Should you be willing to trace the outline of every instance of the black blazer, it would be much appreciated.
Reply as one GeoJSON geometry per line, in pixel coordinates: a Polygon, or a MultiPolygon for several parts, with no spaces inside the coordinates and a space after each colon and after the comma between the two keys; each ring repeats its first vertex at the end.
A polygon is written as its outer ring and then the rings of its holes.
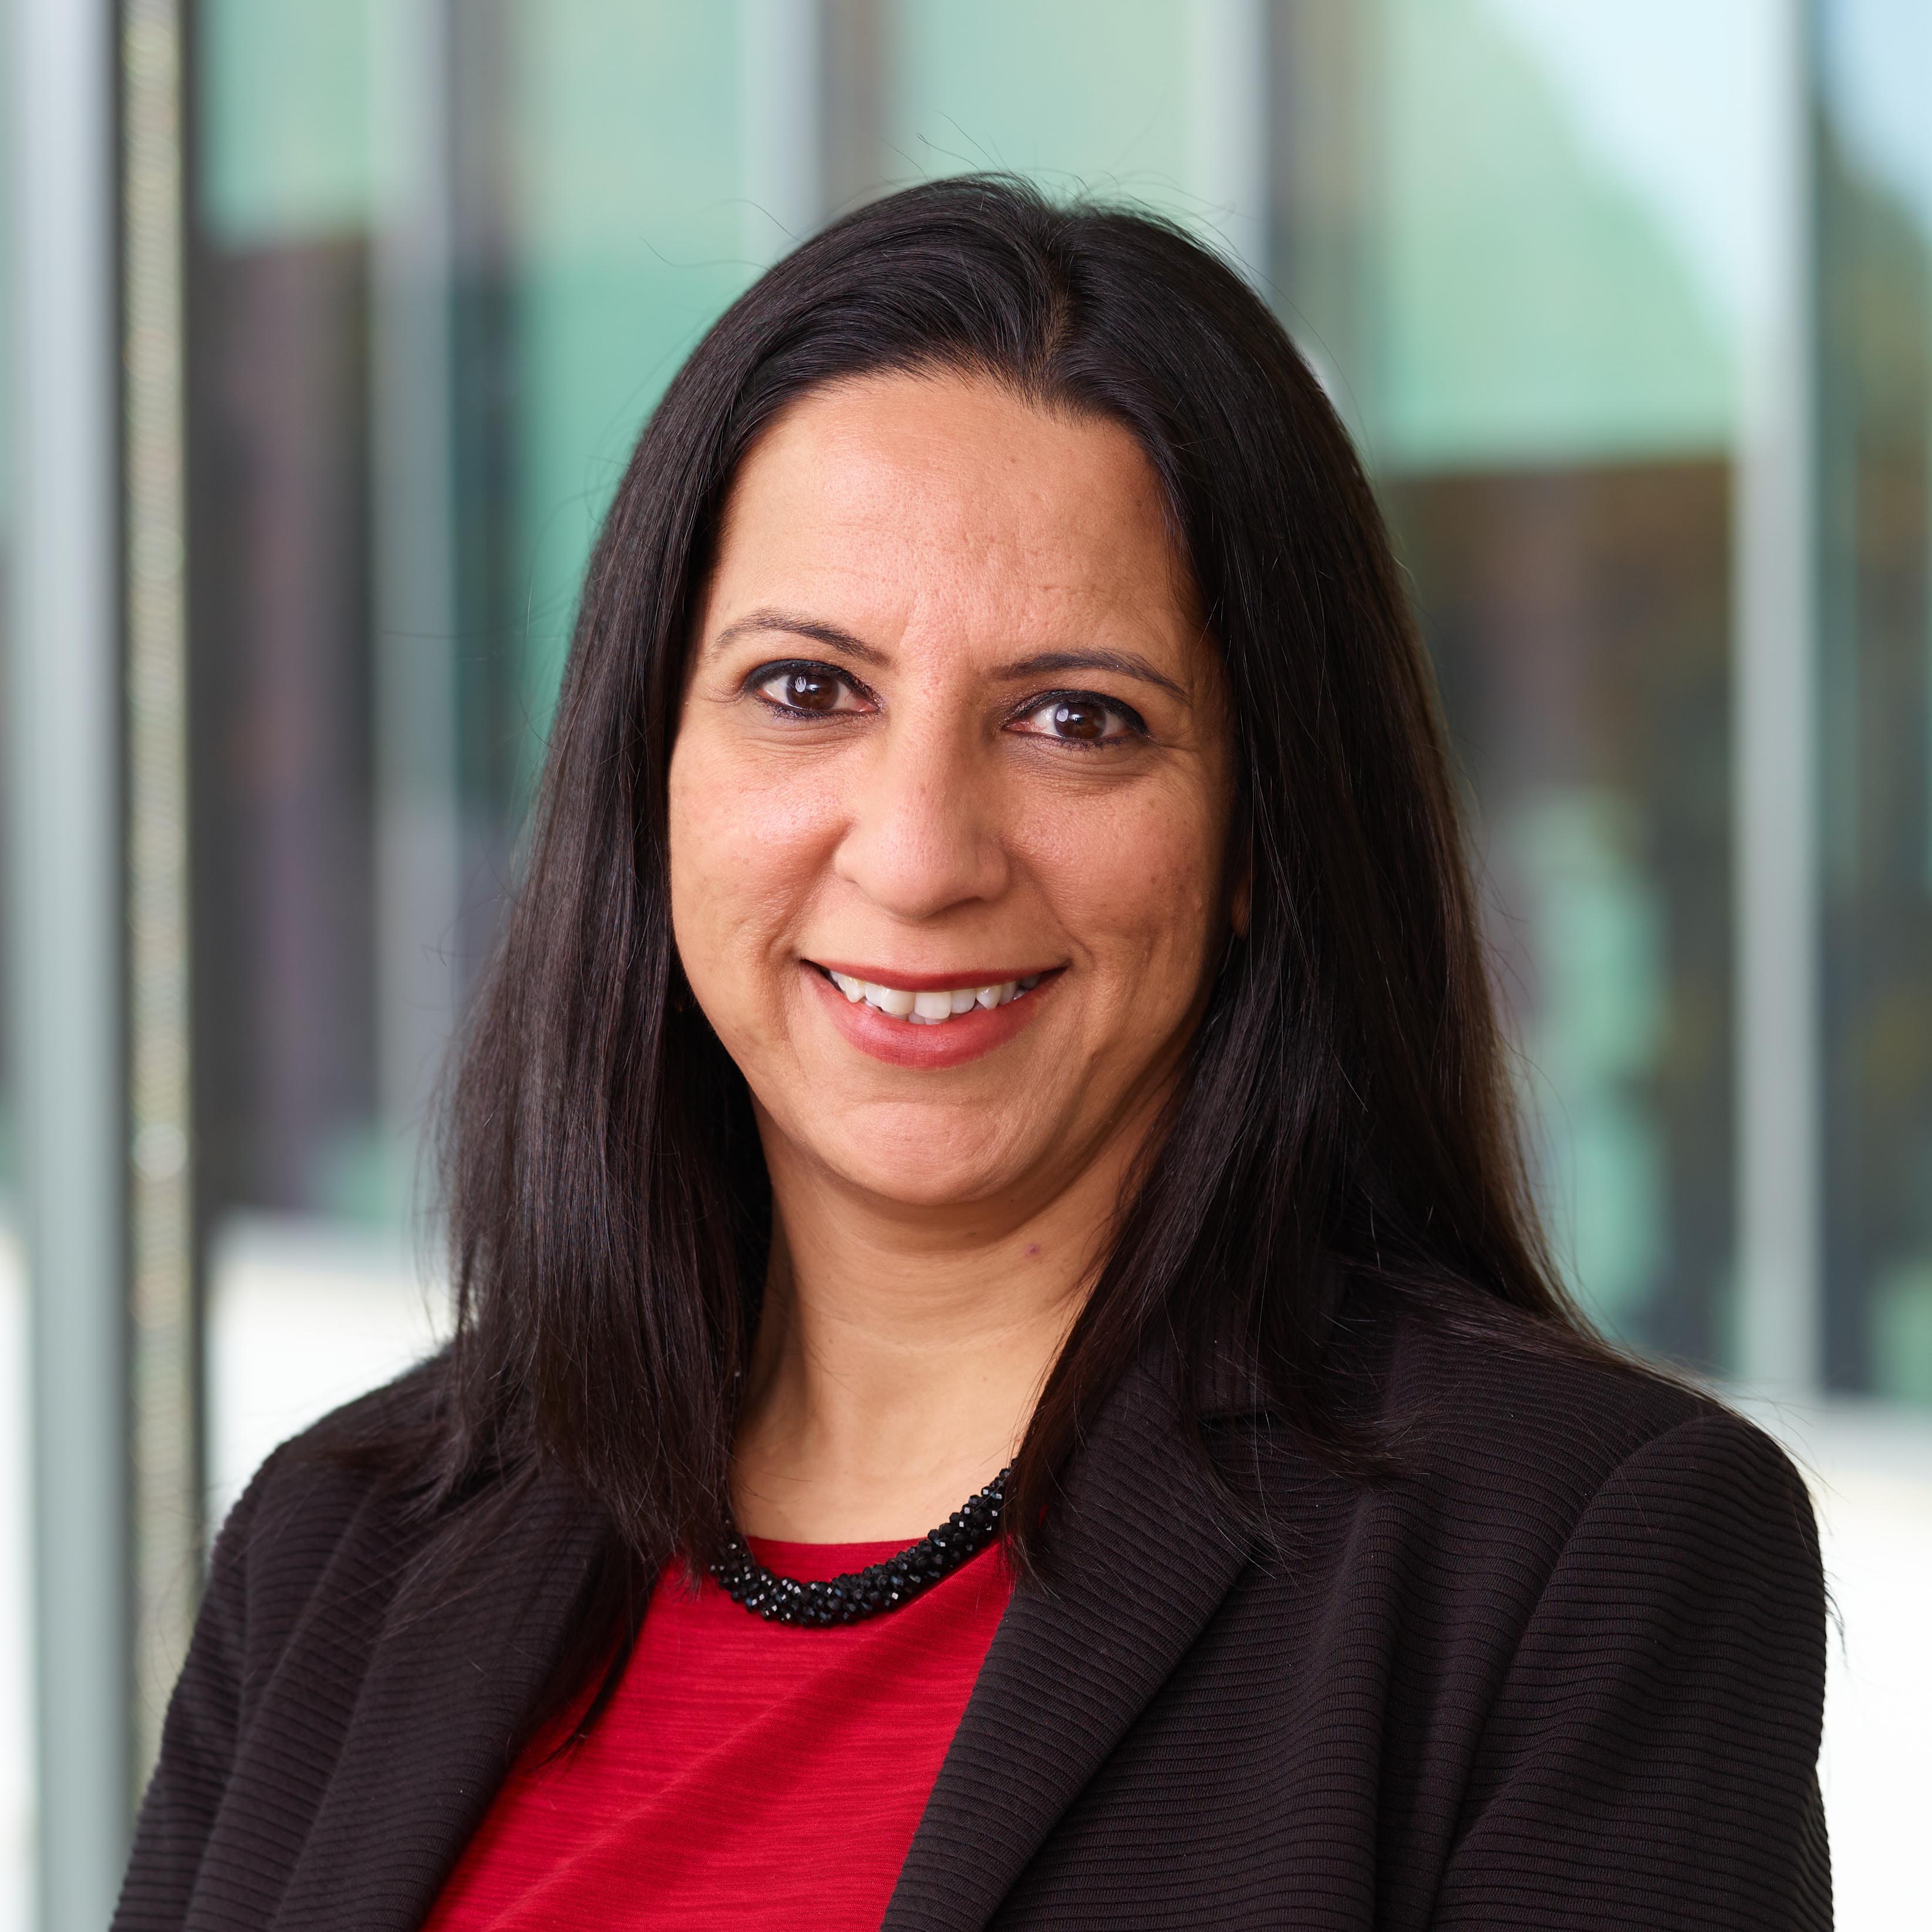
{"type": "MultiPolygon", "coordinates": [[[[1799,1478],[1767,1438],[1713,1404],[1646,1378],[1466,1339],[1385,1310],[1351,1330],[1342,1364],[1399,1429],[1394,1477],[1348,1480],[1270,1437],[1265,1415],[1232,1402],[1211,1431],[1220,1454],[1260,1482],[1270,1534],[1237,1531],[1156,1376],[1138,1370],[1118,1390],[1069,1471],[1055,1582],[1017,1589],[937,1781],[885,1918],[894,1932],[974,1928],[1826,1928],[1832,1922],[1828,1853],[1814,1767],[1822,1711],[1825,1612],[1813,1516],[1799,1478]]],[[[409,1564],[427,1536],[374,1481],[297,1442],[272,1457],[223,1531],[190,1658],[172,1704],[116,1924],[121,1931],[416,1928],[500,1780],[562,1643],[604,1531],[595,1511],[559,1480],[542,1484],[473,1588],[428,1615],[412,1598],[409,1564]]]]}

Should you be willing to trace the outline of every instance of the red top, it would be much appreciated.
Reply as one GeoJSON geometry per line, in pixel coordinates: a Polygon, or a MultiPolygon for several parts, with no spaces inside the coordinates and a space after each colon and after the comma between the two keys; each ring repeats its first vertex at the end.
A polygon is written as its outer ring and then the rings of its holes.
{"type": "MultiPolygon", "coordinates": [[[[425,1921],[425,1932],[501,1932],[706,1926],[829,1931],[877,1928],[1012,1587],[997,1545],[907,1605],[853,1626],[800,1630],[751,1615],[710,1581],[694,1595],[676,1572],[658,1584],[616,1696],[581,1749],[546,1763],[558,1733],[539,1737],[514,1768],[425,1921]]],[[[752,1540],[754,1552],[770,1569],[800,1580],[824,1580],[894,1555],[905,1544],[815,1545],[752,1540]]]]}

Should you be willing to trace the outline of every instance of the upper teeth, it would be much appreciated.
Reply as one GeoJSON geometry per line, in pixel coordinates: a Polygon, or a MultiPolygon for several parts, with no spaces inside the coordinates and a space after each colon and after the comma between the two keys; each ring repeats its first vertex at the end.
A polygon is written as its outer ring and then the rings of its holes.
{"type": "Polygon", "coordinates": [[[920,1024],[938,1024],[979,1007],[990,1009],[1009,1003],[1039,984],[1038,974],[1012,981],[980,986],[916,992],[863,980],[829,968],[829,976],[850,1002],[863,1001],[890,1016],[920,1024]]]}

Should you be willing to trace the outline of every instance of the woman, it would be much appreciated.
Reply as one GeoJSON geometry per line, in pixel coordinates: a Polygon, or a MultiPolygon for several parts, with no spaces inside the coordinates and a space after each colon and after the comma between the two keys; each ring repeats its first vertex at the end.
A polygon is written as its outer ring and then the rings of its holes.
{"type": "Polygon", "coordinates": [[[460,1321],[447,1352],[272,1457],[226,1526],[139,1830],[122,1928],[663,1926],[1824,1926],[1830,1899],[1816,1780],[1823,1612],[1805,1492],[1767,1440],[1704,1398],[1623,1361],[1592,1337],[1554,1285],[1526,1204],[1451,784],[1425,667],[1372,498],[1336,419],[1276,322],[1234,274],[1166,226],[974,179],[882,200],[799,250],[735,304],[679,374],[639,444],[591,564],[526,884],[454,1089],[449,1174],[460,1321]]]}

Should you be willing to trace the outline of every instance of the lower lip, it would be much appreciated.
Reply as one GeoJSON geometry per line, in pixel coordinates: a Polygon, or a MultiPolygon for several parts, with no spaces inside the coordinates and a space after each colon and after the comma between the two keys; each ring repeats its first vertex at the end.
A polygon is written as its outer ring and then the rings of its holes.
{"type": "Polygon", "coordinates": [[[850,1002],[817,968],[802,964],[800,970],[826,1008],[830,1018],[848,1042],[874,1059],[894,1066],[935,1070],[957,1066],[977,1059],[1006,1043],[1030,1023],[1042,999],[1058,981],[1058,974],[1044,978],[1029,992],[994,1009],[980,1008],[938,1024],[925,1024],[894,1018],[863,1001],[850,1002]]]}

